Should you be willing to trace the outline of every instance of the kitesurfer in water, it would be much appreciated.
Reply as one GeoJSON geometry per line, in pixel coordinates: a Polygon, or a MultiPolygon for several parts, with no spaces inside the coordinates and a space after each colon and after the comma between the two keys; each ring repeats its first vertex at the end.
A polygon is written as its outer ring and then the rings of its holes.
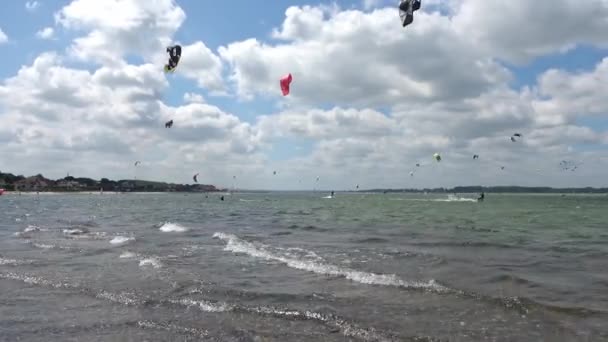
{"type": "Polygon", "coordinates": [[[484,201],[485,195],[483,191],[480,195],[480,197],[476,200],[479,202],[480,202],[484,201]]]}

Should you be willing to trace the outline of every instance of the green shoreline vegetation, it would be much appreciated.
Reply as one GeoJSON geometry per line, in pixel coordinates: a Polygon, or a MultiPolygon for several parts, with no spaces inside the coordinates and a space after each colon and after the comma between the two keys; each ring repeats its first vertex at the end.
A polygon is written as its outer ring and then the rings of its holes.
{"type": "Polygon", "coordinates": [[[218,189],[214,185],[200,184],[179,184],[141,180],[120,180],[116,181],[105,178],[98,180],[82,177],[76,177],[68,176],[61,179],[54,180],[46,178],[41,174],[28,177],[0,172],[0,187],[8,191],[37,192],[88,192],[95,191],[124,192],[216,192],[225,191],[225,189],[218,189]]]}

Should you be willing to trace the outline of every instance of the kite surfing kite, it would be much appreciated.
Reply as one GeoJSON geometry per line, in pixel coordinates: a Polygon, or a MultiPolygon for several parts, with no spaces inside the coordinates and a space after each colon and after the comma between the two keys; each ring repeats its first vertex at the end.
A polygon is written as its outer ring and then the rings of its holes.
{"type": "Polygon", "coordinates": [[[479,157],[476,153],[474,156],[473,154],[473,159],[478,159],[479,157]]]}
{"type": "Polygon", "coordinates": [[[199,174],[200,173],[196,173],[193,177],[194,182],[198,183],[198,179],[197,178],[199,174]]]}
{"type": "Polygon", "coordinates": [[[165,128],[171,128],[173,124],[173,120],[171,120],[165,123],[165,128]]]}
{"type": "Polygon", "coordinates": [[[169,58],[168,62],[164,67],[164,69],[165,73],[172,72],[174,72],[176,67],[177,67],[181,57],[181,51],[182,49],[180,45],[174,45],[176,46],[167,47],[165,52],[169,53],[169,58]]]}
{"type": "Polygon", "coordinates": [[[290,72],[289,74],[280,79],[280,85],[283,96],[287,96],[290,92],[290,85],[292,81],[292,76],[290,72]]]}
{"type": "Polygon", "coordinates": [[[414,19],[413,13],[421,8],[421,0],[401,0],[399,6],[399,15],[401,19],[403,28],[412,23],[414,19]]]}
{"type": "Polygon", "coordinates": [[[575,171],[582,163],[577,162],[568,160],[562,160],[560,163],[560,167],[562,170],[563,171],[575,171]]]}
{"type": "Polygon", "coordinates": [[[515,138],[520,138],[523,136],[519,133],[516,133],[512,135],[510,139],[511,139],[512,142],[516,142],[518,140],[515,138]]]}
{"type": "Polygon", "coordinates": [[[140,161],[136,161],[134,164],[134,166],[136,166],[142,163],[140,161]]]}

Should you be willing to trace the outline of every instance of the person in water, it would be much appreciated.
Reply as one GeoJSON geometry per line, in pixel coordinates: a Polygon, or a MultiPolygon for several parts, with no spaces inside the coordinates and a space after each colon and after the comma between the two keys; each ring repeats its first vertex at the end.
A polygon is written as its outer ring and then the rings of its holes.
{"type": "Polygon", "coordinates": [[[330,196],[333,197],[334,197],[335,194],[334,191],[331,191],[331,192],[330,196]]]}
{"type": "Polygon", "coordinates": [[[479,202],[484,201],[485,195],[483,191],[480,195],[480,197],[476,200],[479,202]]]}

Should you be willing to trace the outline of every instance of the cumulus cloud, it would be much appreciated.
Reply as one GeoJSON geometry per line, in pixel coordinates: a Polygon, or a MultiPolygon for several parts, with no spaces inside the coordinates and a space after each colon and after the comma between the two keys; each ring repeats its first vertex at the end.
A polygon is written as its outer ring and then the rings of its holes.
{"type": "Polygon", "coordinates": [[[4,43],[8,41],[8,37],[7,36],[2,30],[1,28],[0,30],[0,44],[4,43]]]}
{"type": "Polygon", "coordinates": [[[390,135],[395,134],[398,128],[395,126],[395,122],[381,113],[370,109],[364,110],[334,108],[328,111],[316,109],[309,110],[304,112],[291,111],[285,112],[270,116],[264,116],[260,118],[259,125],[263,132],[267,136],[296,136],[317,139],[332,139],[353,136],[373,138],[377,138],[390,135]]]}
{"type": "Polygon", "coordinates": [[[196,80],[199,86],[208,89],[217,94],[224,94],[225,90],[222,72],[222,63],[219,57],[212,52],[203,42],[198,41],[192,44],[183,46],[182,57],[176,73],[181,74],[189,78],[196,80]]]}
{"type": "Polygon", "coordinates": [[[284,19],[269,36],[226,42],[215,52],[203,41],[178,42],[185,48],[176,74],[164,75],[161,68],[167,59],[165,47],[174,42],[187,14],[173,0],[130,0],[118,1],[74,0],[55,14],[56,24],[76,35],[66,51],[42,53],[29,65],[25,65],[0,85],[0,108],[4,124],[0,129],[0,155],[9,155],[16,172],[31,173],[45,170],[60,177],[68,171],[94,177],[143,178],[187,182],[198,171],[200,181],[228,185],[236,175],[239,187],[270,188],[340,188],[394,186],[414,187],[470,184],[575,185],[604,185],[599,171],[608,167],[605,151],[608,131],[581,122],[604,118],[608,107],[607,93],[608,57],[589,70],[570,72],[557,66],[539,73],[537,82],[515,90],[510,83],[517,77],[504,62],[523,63],[582,44],[605,47],[606,2],[558,0],[550,5],[520,0],[503,3],[479,0],[438,0],[425,2],[413,25],[401,28],[395,4],[364,2],[366,11],[328,6],[293,6],[286,9],[284,19]],[[556,166],[562,158],[584,160],[586,167],[567,177],[556,166]],[[281,96],[278,79],[290,71],[294,78],[290,96],[281,96]],[[229,97],[207,99],[193,87],[172,84],[185,78],[209,92],[205,95],[236,95],[236,99],[229,97]],[[246,121],[237,112],[258,111],[260,102],[273,104],[246,121]],[[126,57],[139,56],[143,63],[129,64],[126,57]],[[514,144],[509,138],[516,131],[524,137],[514,144]],[[86,62],[86,68],[74,67],[73,58],[86,62]],[[440,164],[431,159],[436,151],[444,157],[440,164]],[[164,121],[175,120],[172,129],[164,129],[164,121]],[[600,148],[580,150],[585,144],[600,148]],[[134,171],[133,160],[143,161],[134,171]],[[175,106],[175,96],[185,102],[175,106]],[[472,154],[479,154],[481,159],[473,161],[472,154]]]}
{"type": "Polygon", "coordinates": [[[274,36],[287,42],[269,46],[254,39],[231,44],[220,49],[220,55],[233,66],[232,78],[241,97],[250,98],[258,94],[276,96],[279,91],[277,84],[279,77],[289,71],[294,77],[292,99],[307,103],[337,103],[343,105],[367,107],[372,106],[388,106],[405,101],[431,101],[472,97],[487,90],[495,84],[509,79],[509,72],[486,55],[478,52],[465,36],[457,34],[448,18],[433,14],[420,13],[418,23],[406,34],[400,31],[394,7],[366,13],[351,9],[335,13],[316,7],[290,7],[286,12],[286,18],[280,29],[275,31],[274,36]]]}
{"type": "Polygon", "coordinates": [[[203,103],[205,102],[204,98],[201,94],[193,93],[187,92],[189,93],[185,93],[183,97],[184,102],[191,103],[203,103]]]}
{"type": "Polygon", "coordinates": [[[52,39],[54,35],[54,29],[51,27],[47,27],[42,29],[36,33],[36,36],[41,39],[52,39]]]}
{"type": "Polygon", "coordinates": [[[31,12],[35,11],[40,5],[41,4],[37,1],[27,1],[25,4],[26,11],[27,10],[31,12]]]}
{"type": "Polygon", "coordinates": [[[556,69],[549,70],[540,76],[538,87],[539,96],[543,98],[535,101],[534,105],[540,115],[539,122],[547,124],[555,124],[572,123],[575,119],[580,117],[605,115],[608,111],[608,102],[605,95],[608,90],[608,57],[606,57],[590,72],[571,73],[556,69]]]}
{"type": "Polygon", "coordinates": [[[160,0],[156,1],[136,0],[114,1],[74,0],[55,14],[55,21],[65,28],[88,33],[83,37],[75,38],[71,48],[77,57],[87,60],[94,60],[102,64],[116,64],[127,54],[141,55],[147,60],[151,60],[155,55],[164,54],[165,48],[172,42],[171,38],[182,24],[186,17],[185,12],[172,0],[160,0]]]}
{"type": "MultiPolygon", "coordinates": [[[[228,154],[240,155],[247,154],[244,159],[255,157],[257,140],[253,129],[233,115],[223,112],[219,108],[204,104],[191,104],[180,107],[168,106],[161,101],[163,91],[168,87],[167,81],[153,64],[113,66],[100,67],[94,71],[71,69],[62,65],[63,58],[56,53],[44,53],[29,66],[22,67],[15,76],[7,79],[0,88],[0,105],[3,109],[3,121],[6,125],[2,135],[12,141],[1,148],[11,155],[13,165],[46,171],[56,175],[65,174],[66,165],[77,165],[77,169],[84,174],[100,177],[114,169],[115,176],[132,177],[131,168],[132,160],[144,160],[148,166],[148,177],[159,177],[177,180],[184,167],[207,163],[210,170],[220,169],[222,164],[213,160],[228,154]],[[170,159],[168,151],[174,151],[175,155],[183,158],[167,169],[167,173],[153,172],[154,168],[161,169],[170,159]],[[160,127],[170,117],[177,123],[170,131],[160,127]]],[[[73,166],[72,173],[77,172],[73,166]]]]}
{"type": "Polygon", "coordinates": [[[572,0],[538,1],[515,0],[511,1],[504,1],[468,0],[459,2],[459,7],[453,21],[456,30],[462,34],[466,34],[474,41],[478,48],[485,49],[494,56],[515,63],[524,63],[533,58],[552,53],[567,51],[581,44],[590,44],[599,46],[608,47],[608,36],[603,33],[608,31],[608,3],[604,0],[591,0],[583,2],[572,0]]]}

